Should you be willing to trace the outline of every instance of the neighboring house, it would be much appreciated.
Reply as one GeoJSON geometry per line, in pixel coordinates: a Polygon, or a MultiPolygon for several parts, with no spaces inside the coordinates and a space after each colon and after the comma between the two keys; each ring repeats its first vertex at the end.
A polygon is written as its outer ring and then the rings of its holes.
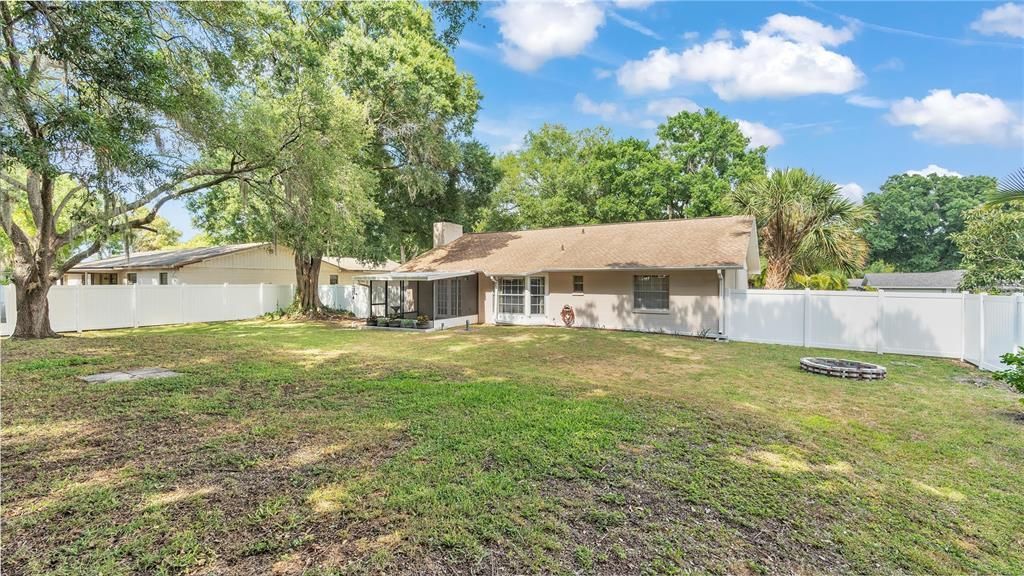
{"type": "MultiPolygon", "coordinates": [[[[289,248],[265,243],[251,243],[187,249],[139,252],[81,263],[69,271],[63,278],[63,284],[159,284],[295,284],[294,252],[289,248]]],[[[377,267],[351,258],[324,258],[318,283],[352,285],[354,275],[376,270],[386,271],[396,267],[397,263],[389,262],[377,267]]]]}
{"type": "Polygon", "coordinates": [[[915,273],[871,273],[865,274],[862,284],[862,288],[872,288],[877,290],[911,292],[950,293],[958,292],[965,270],[946,270],[937,272],[915,273]]]}
{"type": "Polygon", "coordinates": [[[571,308],[577,326],[685,334],[724,333],[724,295],[726,288],[746,289],[748,275],[761,272],[755,223],[752,217],[740,216],[575,226],[512,232],[462,234],[462,226],[450,223],[434,224],[434,249],[389,272],[356,276],[357,281],[370,285],[371,311],[377,315],[425,315],[444,324],[481,323],[562,325],[562,308],[571,308]]]}

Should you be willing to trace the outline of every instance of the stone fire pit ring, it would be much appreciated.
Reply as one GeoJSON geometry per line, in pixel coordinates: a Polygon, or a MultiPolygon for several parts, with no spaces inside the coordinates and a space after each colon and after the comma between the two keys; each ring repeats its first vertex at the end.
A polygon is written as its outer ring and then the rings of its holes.
{"type": "Polygon", "coordinates": [[[800,359],[800,368],[806,371],[827,376],[849,379],[877,380],[886,378],[886,368],[876,364],[834,358],[818,357],[805,357],[800,359]]]}

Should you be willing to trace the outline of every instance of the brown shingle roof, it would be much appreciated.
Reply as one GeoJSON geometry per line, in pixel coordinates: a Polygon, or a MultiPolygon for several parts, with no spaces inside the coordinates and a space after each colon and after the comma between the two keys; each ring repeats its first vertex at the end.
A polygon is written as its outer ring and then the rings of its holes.
{"type": "Polygon", "coordinates": [[[398,269],[403,272],[450,271],[476,271],[488,274],[522,274],[547,271],[570,270],[667,268],[672,269],[703,268],[739,268],[746,264],[754,226],[753,218],[746,216],[666,220],[613,224],[576,226],[523,231],[466,234],[449,244],[430,251],[408,262],[398,269]]]}

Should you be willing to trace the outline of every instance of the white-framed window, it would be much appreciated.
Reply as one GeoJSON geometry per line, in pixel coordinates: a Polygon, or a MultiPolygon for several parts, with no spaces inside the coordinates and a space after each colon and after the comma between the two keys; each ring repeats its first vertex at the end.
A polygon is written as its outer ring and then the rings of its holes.
{"type": "Polygon", "coordinates": [[[499,294],[498,303],[499,313],[504,314],[523,314],[525,303],[525,282],[523,278],[501,278],[499,281],[499,294]]]}
{"type": "Polygon", "coordinates": [[[648,310],[667,311],[669,307],[669,279],[667,275],[634,275],[634,310],[648,310]]]}
{"type": "Polygon", "coordinates": [[[138,273],[130,272],[126,274],[126,283],[132,285],[137,284],[138,281],[137,274],[138,273]]]}
{"type": "Polygon", "coordinates": [[[573,294],[584,294],[584,281],[582,275],[573,275],[573,294]]]}
{"type": "Polygon", "coordinates": [[[530,277],[529,293],[530,291],[530,315],[545,315],[545,295],[546,291],[545,286],[545,277],[541,276],[530,277]]]}
{"type": "Polygon", "coordinates": [[[159,285],[168,285],[169,283],[169,276],[168,272],[160,272],[159,275],[159,285]]]}
{"type": "Polygon", "coordinates": [[[337,275],[331,274],[333,275],[329,275],[329,284],[332,285],[337,285],[339,282],[339,276],[337,275]]]}

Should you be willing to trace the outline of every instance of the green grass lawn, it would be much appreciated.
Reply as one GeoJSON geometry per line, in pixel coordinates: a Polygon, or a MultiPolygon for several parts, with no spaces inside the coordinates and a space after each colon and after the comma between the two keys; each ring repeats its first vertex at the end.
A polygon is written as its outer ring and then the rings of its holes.
{"type": "Polygon", "coordinates": [[[835,352],[606,331],[503,327],[425,334],[348,330],[328,325],[256,321],[91,333],[46,342],[2,342],[2,566],[4,574],[167,574],[534,573],[818,573],[822,572],[1019,573],[1024,571],[1024,412],[1019,398],[975,370],[947,360],[843,352],[843,356],[885,363],[890,377],[882,382],[850,382],[803,373],[797,367],[800,356],[835,352]],[[185,374],[171,379],[84,385],[74,377],[103,371],[161,365],[185,374]]]}

